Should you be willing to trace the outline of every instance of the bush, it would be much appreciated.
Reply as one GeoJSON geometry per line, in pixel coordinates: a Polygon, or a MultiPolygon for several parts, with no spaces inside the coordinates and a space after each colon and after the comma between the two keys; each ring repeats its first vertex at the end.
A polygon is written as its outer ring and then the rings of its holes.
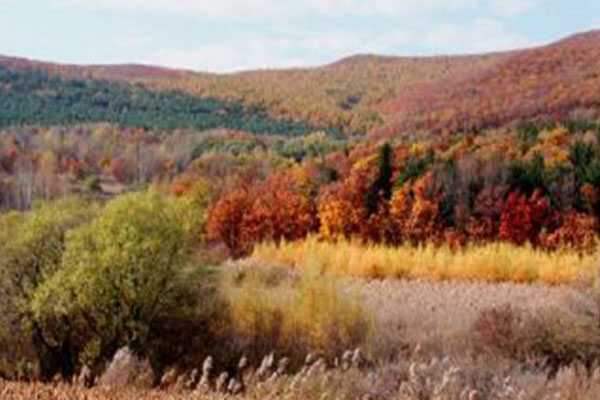
{"type": "Polygon", "coordinates": [[[600,331],[594,318],[594,310],[568,310],[549,308],[542,310],[535,314],[513,308],[507,305],[482,311],[473,325],[472,331],[475,347],[480,351],[520,361],[535,361],[542,364],[549,369],[551,373],[555,373],[562,367],[568,366],[576,362],[580,362],[589,367],[600,359],[600,331]]]}
{"type": "MultiPolygon", "coordinates": [[[[74,198],[67,198],[51,203],[40,203],[33,210],[26,212],[13,212],[0,216],[0,326],[0,359],[4,358],[8,364],[16,365],[21,362],[34,363],[36,356],[36,328],[32,321],[29,305],[34,291],[50,276],[59,269],[67,234],[71,230],[88,222],[97,211],[97,207],[87,202],[74,198]]],[[[15,371],[0,370],[0,375],[14,376],[15,371]]]]}
{"type": "MultiPolygon", "coordinates": [[[[194,308],[197,292],[192,276],[198,271],[188,267],[188,233],[176,207],[178,202],[150,193],[123,195],[110,202],[90,224],[70,232],[67,237],[61,268],[35,291],[31,308],[36,322],[40,327],[40,338],[50,359],[56,358],[63,376],[71,376],[80,360],[92,365],[109,357],[120,347],[126,345],[137,351],[159,359],[160,355],[154,353],[153,342],[158,339],[167,340],[164,336],[182,320],[190,321],[186,330],[175,333],[180,340],[194,329],[194,308]]],[[[177,347],[172,345],[171,354],[176,357],[177,347]]]]}
{"type": "Polygon", "coordinates": [[[101,183],[100,178],[96,175],[90,175],[85,179],[84,183],[84,187],[87,192],[97,192],[101,191],[101,183]]]}

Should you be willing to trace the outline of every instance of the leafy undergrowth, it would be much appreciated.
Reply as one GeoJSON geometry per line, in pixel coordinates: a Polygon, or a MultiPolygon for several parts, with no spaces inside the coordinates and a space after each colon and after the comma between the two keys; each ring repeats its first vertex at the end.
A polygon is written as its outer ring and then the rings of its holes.
{"type": "Polygon", "coordinates": [[[429,278],[437,280],[459,279],[464,280],[479,280],[489,282],[541,283],[555,285],[593,282],[597,268],[597,254],[582,254],[571,251],[549,253],[528,247],[519,247],[504,243],[496,243],[484,245],[473,245],[457,251],[444,246],[438,247],[432,245],[419,247],[405,245],[398,247],[391,247],[383,245],[366,245],[356,241],[327,242],[312,237],[302,241],[276,244],[272,243],[264,243],[256,247],[252,257],[258,260],[280,265],[320,270],[336,274],[368,278],[429,278]]]}

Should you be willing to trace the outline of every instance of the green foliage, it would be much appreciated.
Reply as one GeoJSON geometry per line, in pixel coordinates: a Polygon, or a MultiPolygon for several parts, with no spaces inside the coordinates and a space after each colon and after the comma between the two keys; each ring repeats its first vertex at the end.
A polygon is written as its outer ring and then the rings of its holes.
{"type": "Polygon", "coordinates": [[[598,169],[600,161],[597,153],[593,150],[591,146],[580,141],[577,141],[570,147],[569,158],[573,166],[577,185],[580,186],[585,183],[588,182],[596,184],[600,184],[600,175],[598,169]]]}
{"type": "Polygon", "coordinates": [[[101,190],[101,183],[100,178],[96,175],[89,175],[85,180],[83,184],[86,191],[91,192],[97,192],[101,190]]]}
{"type": "Polygon", "coordinates": [[[435,159],[435,155],[433,152],[429,152],[423,156],[412,156],[407,159],[404,166],[401,170],[396,182],[396,186],[401,186],[410,181],[414,181],[421,177],[433,163],[435,159]]]}
{"type": "MultiPolygon", "coordinates": [[[[29,303],[34,292],[40,284],[60,268],[60,262],[64,250],[65,240],[68,231],[89,221],[96,212],[97,207],[87,202],[74,198],[67,198],[56,202],[38,204],[33,210],[26,212],[13,212],[0,216],[0,324],[3,328],[0,332],[0,359],[5,358],[20,362],[27,359],[31,360],[35,358],[35,328],[30,315],[29,303]]],[[[11,371],[0,371],[0,374],[11,374],[11,371]]]]}
{"type": "Polygon", "coordinates": [[[188,261],[188,232],[180,218],[176,202],[151,193],[126,194],[110,202],[90,224],[70,232],[67,238],[61,269],[36,290],[31,307],[35,320],[42,328],[43,341],[52,349],[70,348],[70,352],[60,356],[69,357],[74,365],[83,354],[89,363],[111,355],[119,346],[128,345],[137,350],[150,352],[149,346],[163,323],[188,312],[194,303],[192,271],[186,268],[188,261]]]}
{"type": "Polygon", "coordinates": [[[192,153],[192,158],[196,159],[203,155],[203,154],[213,152],[230,154],[234,156],[249,153],[261,145],[260,141],[256,138],[248,138],[230,139],[215,137],[209,137],[205,139],[195,147],[192,153]]]}
{"type": "Polygon", "coordinates": [[[531,195],[536,188],[540,188],[545,191],[548,189],[548,181],[546,175],[546,171],[543,157],[537,153],[531,161],[517,161],[511,162],[508,166],[508,173],[509,185],[511,189],[528,195],[531,195]]]}
{"type": "Polygon", "coordinates": [[[569,132],[573,134],[578,133],[584,133],[590,131],[596,131],[599,127],[598,123],[584,119],[570,119],[562,123],[567,128],[569,132]]]}
{"type": "Polygon", "coordinates": [[[203,130],[221,127],[257,133],[281,134],[288,136],[304,135],[314,130],[310,125],[300,122],[277,120],[268,117],[264,109],[256,107],[245,107],[238,103],[231,103],[211,98],[201,98],[175,91],[161,92],[150,91],[139,85],[127,85],[98,80],[64,80],[36,70],[16,71],[0,66],[0,127],[6,127],[36,124],[43,125],[69,125],[91,122],[110,122],[126,127],[165,129],[188,128],[203,130]]]}
{"type": "Polygon", "coordinates": [[[59,266],[64,247],[65,238],[68,231],[90,220],[96,211],[96,207],[86,202],[76,198],[66,198],[62,200],[50,203],[40,203],[32,210],[24,213],[14,212],[0,216],[0,273],[3,289],[0,293],[4,299],[7,290],[16,292],[21,300],[26,299],[42,280],[56,271],[59,266]]]}
{"type": "Polygon", "coordinates": [[[530,147],[534,145],[538,139],[539,133],[539,129],[536,124],[530,121],[522,121],[517,127],[517,137],[518,143],[522,153],[526,153],[530,147]]]}
{"type": "Polygon", "coordinates": [[[276,152],[283,157],[292,159],[298,162],[307,159],[322,157],[331,152],[344,148],[346,144],[346,140],[339,140],[331,137],[325,132],[316,132],[304,137],[278,142],[275,147],[276,152]]]}
{"type": "Polygon", "coordinates": [[[380,149],[379,156],[379,172],[376,180],[370,187],[365,200],[367,213],[370,215],[377,212],[380,200],[384,200],[389,201],[392,195],[392,186],[393,162],[393,149],[389,143],[385,143],[380,149]]]}

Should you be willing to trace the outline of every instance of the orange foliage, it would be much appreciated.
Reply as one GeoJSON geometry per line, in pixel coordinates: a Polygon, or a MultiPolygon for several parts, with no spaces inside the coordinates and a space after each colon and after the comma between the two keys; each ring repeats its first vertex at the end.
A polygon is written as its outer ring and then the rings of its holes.
{"type": "Polygon", "coordinates": [[[552,233],[542,235],[540,241],[542,247],[548,250],[557,250],[564,247],[568,247],[583,251],[592,252],[597,245],[597,239],[598,223],[595,217],[583,213],[570,212],[565,216],[564,221],[561,227],[552,233]]]}
{"type": "Polygon", "coordinates": [[[270,177],[258,188],[249,211],[244,220],[244,234],[251,242],[266,240],[294,240],[304,238],[318,226],[317,220],[316,205],[309,192],[307,192],[306,181],[303,171],[297,170],[292,170],[274,174],[270,177]]]}
{"type": "Polygon", "coordinates": [[[239,257],[249,250],[247,240],[244,236],[243,224],[245,216],[252,205],[252,200],[249,192],[244,189],[238,189],[223,196],[213,207],[210,211],[206,227],[209,240],[213,240],[220,241],[226,245],[234,257],[239,257]]]}
{"type": "Polygon", "coordinates": [[[318,215],[320,222],[320,232],[323,237],[330,240],[334,240],[340,238],[350,238],[354,236],[360,236],[365,222],[367,218],[365,207],[365,196],[372,178],[367,168],[355,168],[352,172],[349,178],[342,182],[338,182],[331,185],[325,189],[319,198],[318,211],[318,215]]]}
{"type": "Polygon", "coordinates": [[[414,196],[412,207],[411,215],[407,223],[405,234],[413,244],[424,243],[428,241],[439,242],[439,236],[442,232],[442,226],[439,211],[439,206],[435,199],[431,199],[427,194],[428,187],[432,184],[433,176],[429,173],[415,183],[413,190],[414,196]]]}

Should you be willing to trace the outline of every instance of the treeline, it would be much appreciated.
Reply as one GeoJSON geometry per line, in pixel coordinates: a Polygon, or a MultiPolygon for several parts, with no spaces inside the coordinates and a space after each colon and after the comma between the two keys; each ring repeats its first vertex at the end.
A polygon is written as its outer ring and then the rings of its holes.
{"type": "Polygon", "coordinates": [[[314,157],[321,157],[330,152],[342,149],[348,144],[345,140],[336,140],[323,131],[291,139],[277,135],[261,135],[222,129],[199,132],[187,129],[179,129],[172,131],[128,128],[102,123],[47,128],[41,127],[28,127],[11,130],[0,130],[0,211],[7,209],[25,210],[38,200],[51,200],[73,192],[83,192],[89,195],[105,197],[141,187],[155,181],[170,181],[194,166],[194,161],[212,165],[213,172],[207,174],[207,179],[218,180],[224,178],[217,170],[236,164],[251,164],[253,159],[262,159],[273,168],[278,165],[314,157]]]}
{"type": "Polygon", "coordinates": [[[590,122],[581,130],[582,124],[554,125],[542,130],[531,124],[524,124],[511,133],[490,132],[486,137],[466,137],[459,141],[385,145],[378,150],[373,146],[357,146],[349,154],[336,153],[322,159],[275,171],[264,180],[233,188],[216,203],[209,215],[207,228],[210,238],[224,243],[238,256],[251,252],[254,244],[264,241],[294,241],[316,233],[325,240],[359,239],[368,243],[403,244],[447,244],[455,248],[471,243],[504,241],[519,245],[527,244],[546,250],[557,250],[568,247],[583,251],[594,251],[597,245],[600,210],[600,151],[598,126],[590,122]]]}
{"type": "Polygon", "coordinates": [[[290,120],[277,120],[269,117],[264,109],[257,107],[248,107],[236,102],[228,102],[211,98],[201,98],[175,91],[150,91],[139,85],[130,85],[99,80],[64,79],[49,75],[41,70],[13,70],[0,66],[0,128],[30,125],[54,126],[61,125],[70,125],[93,122],[109,122],[123,127],[172,130],[179,128],[202,130],[217,128],[226,128],[251,132],[292,136],[304,135],[314,130],[309,124],[290,120]]]}

